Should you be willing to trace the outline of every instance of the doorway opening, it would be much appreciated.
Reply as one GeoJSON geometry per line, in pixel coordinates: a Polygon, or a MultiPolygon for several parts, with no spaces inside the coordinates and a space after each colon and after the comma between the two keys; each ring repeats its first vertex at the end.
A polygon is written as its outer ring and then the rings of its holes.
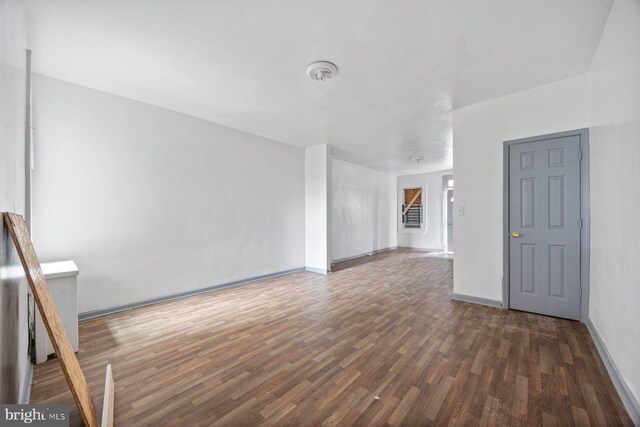
{"type": "Polygon", "coordinates": [[[446,253],[453,254],[454,250],[454,241],[453,237],[454,229],[454,217],[453,213],[454,191],[454,180],[453,175],[443,175],[443,192],[444,198],[443,202],[444,222],[444,228],[445,232],[444,241],[444,248],[446,253]]]}

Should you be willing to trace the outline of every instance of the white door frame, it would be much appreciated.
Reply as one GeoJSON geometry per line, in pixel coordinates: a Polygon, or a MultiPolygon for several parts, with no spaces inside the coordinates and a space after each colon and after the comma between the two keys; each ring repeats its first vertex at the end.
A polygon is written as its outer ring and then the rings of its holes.
{"type": "Polygon", "coordinates": [[[577,135],[580,139],[582,154],[580,167],[581,183],[581,215],[583,222],[581,230],[580,257],[581,262],[580,271],[582,291],[581,300],[581,321],[588,322],[590,283],[589,277],[590,253],[590,231],[589,160],[589,128],[575,130],[506,141],[503,144],[503,291],[502,306],[507,309],[510,307],[509,292],[509,266],[510,262],[509,247],[509,223],[509,149],[511,145],[527,142],[531,142],[577,135]]]}
{"type": "MultiPolygon", "coordinates": [[[[448,235],[449,231],[448,224],[448,192],[449,188],[447,183],[449,179],[454,179],[454,174],[448,174],[442,176],[442,205],[443,219],[441,222],[443,227],[442,240],[443,245],[443,249],[445,253],[454,252],[450,251],[448,243],[448,235]]],[[[453,212],[451,212],[452,219],[454,217],[453,212]]]]}

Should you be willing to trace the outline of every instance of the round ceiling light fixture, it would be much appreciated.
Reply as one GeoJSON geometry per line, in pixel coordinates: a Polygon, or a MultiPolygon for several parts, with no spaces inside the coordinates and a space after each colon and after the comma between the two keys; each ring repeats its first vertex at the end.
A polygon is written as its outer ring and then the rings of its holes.
{"type": "Polygon", "coordinates": [[[332,78],[336,75],[338,70],[336,65],[330,62],[324,61],[319,61],[311,64],[306,68],[306,72],[312,80],[323,81],[332,78]]]}
{"type": "Polygon", "coordinates": [[[418,164],[419,164],[424,161],[424,157],[413,157],[411,160],[418,164]]]}

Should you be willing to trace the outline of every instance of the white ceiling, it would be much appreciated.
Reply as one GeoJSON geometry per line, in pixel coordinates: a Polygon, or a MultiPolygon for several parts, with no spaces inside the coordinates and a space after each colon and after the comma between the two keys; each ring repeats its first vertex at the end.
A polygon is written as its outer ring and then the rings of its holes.
{"type": "Polygon", "coordinates": [[[452,109],[586,72],[607,19],[613,0],[139,0],[26,0],[34,71],[122,96],[157,105],[283,142],[305,147],[326,143],[336,146],[339,157],[375,169],[400,174],[442,170],[452,166],[452,109]],[[331,60],[340,68],[337,78],[323,83],[310,80],[305,73],[306,65],[317,60],[331,60]],[[423,155],[426,161],[418,166],[409,159],[423,155]]]}

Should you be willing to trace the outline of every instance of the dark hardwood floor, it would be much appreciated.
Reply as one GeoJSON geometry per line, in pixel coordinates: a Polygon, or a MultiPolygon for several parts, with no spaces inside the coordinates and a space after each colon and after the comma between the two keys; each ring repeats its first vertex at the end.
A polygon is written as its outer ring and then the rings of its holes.
{"type": "MultiPolygon", "coordinates": [[[[105,365],[111,362],[116,386],[115,425],[211,425],[287,425],[291,426],[336,425],[632,425],[583,323],[452,301],[452,260],[427,257],[424,252],[397,250],[343,263],[329,277],[311,273],[298,273],[81,322],[79,359],[94,395],[100,414],[105,365]]],[[[67,403],[72,409],[72,426],[81,423],[57,360],[36,366],[30,403],[67,403]]]]}

